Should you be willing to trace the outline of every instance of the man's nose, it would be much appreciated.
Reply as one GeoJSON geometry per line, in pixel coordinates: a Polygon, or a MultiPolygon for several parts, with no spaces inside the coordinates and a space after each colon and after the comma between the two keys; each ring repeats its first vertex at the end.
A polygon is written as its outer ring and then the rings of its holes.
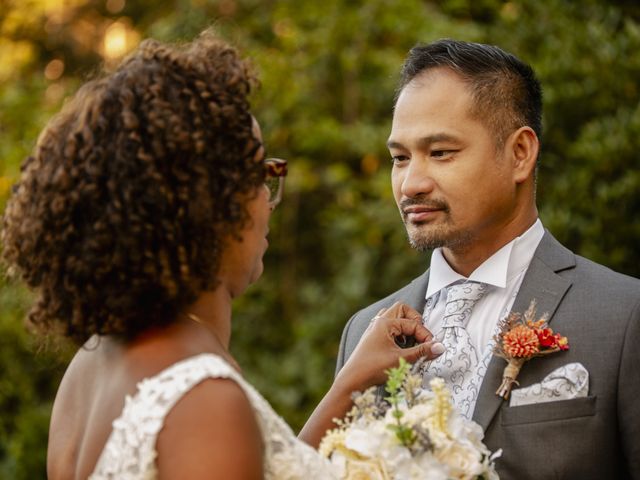
{"type": "Polygon", "coordinates": [[[427,194],[433,191],[435,185],[435,181],[428,166],[427,162],[418,159],[411,161],[404,170],[404,177],[401,186],[401,192],[405,197],[412,198],[421,195],[427,194]]]}

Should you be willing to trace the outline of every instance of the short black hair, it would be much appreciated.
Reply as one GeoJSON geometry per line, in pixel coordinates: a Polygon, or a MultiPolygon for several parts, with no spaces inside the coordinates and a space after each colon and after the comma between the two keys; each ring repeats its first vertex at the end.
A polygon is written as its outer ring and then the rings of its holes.
{"type": "Polygon", "coordinates": [[[496,134],[496,145],[501,146],[513,131],[523,126],[529,126],[534,130],[538,138],[542,138],[542,88],[532,68],[515,56],[496,46],[448,39],[442,39],[428,44],[418,44],[410,50],[401,71],[401,80],[397,91],[398,95],[406,85],[423,72],[437,68],[448,68],[459,75],[469,85],[474,103],[472,114],[483,121],[488,128],[496,134]]]}

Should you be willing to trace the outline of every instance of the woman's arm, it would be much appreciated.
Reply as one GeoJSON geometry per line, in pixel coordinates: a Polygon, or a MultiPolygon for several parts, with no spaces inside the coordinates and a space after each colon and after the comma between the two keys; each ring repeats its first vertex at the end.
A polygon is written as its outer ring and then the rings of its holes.
{"type": "Polygon", "coordinates": [[[365,332],[356,348],[345,365],[338,373],[330,389],[313,412],[301,431],[298,437],[313,447],[317,448],[326,431],[335,427],[334,419],[343,418],[352,406],[351,394],[355,391],[363,391],[372,386],[386,382],[385,370],[397,366],[400,357],[412,363],[424,356],[431,360],[444,352],[442,344],[433,342],[431,333],[422,324],[420,314],[407,305],[396,303],[391,307],[378,313],[365,332]],[[401,335],[410,335],[416,337],[417,345],[402,350],[395,342],[395,338],[401,335]]]}

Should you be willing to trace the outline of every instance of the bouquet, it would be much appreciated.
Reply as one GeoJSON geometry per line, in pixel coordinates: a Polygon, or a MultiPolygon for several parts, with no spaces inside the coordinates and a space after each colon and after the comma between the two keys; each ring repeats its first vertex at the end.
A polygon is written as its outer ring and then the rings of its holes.
{"type": "Polygon", "coordinates": [[[340,472],[343,479],[397,480],[404,479],[438,480],[455,479],[498,479],[493,462],[502,452],[491,453],[482,442],[483,432],[479,425],[462,417],[452,405],[450,393],[441,378],[435,378],[430,383],[431,392],[421,388],[422,379],[417,375],[410,373],[410,365],[401,358],[399,367],[387,370],[388,380],[385,388],[389,396],[384,400],[376,399],[375,387],[354,395],[354,406],[345,419],[336,421],[337,428],[328,432],[321,442],[319,449],[321,454],[329,458],[340,472]]]}
{"type": "Polygon", "coordinates": [[[536,303],[533,299],[524,315],[513,312],[499,324],[499,331],[495,338],[496,344],[493,352],[507,361],[507,365],[504,370],[502,383],[495,393],[505,399],[508,399],[513,383],[518,384],[517,377],[523,364],[532,358],[568,350],[569,346],[567,338],[553,331],[547,324],[548,317],[547,313],[535,321],[536,309],[536,303]]]}

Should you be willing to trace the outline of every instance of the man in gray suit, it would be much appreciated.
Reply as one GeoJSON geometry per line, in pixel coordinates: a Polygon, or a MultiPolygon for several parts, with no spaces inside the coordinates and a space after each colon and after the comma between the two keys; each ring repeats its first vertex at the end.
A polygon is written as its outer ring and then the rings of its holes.
{"type": "Polygon", "coordinates": [[[535,172],[541,134],[542,91],[532,69],[515,57],[494,46],[446,40],[412,48],[404,65],[388,145],[393,161],[391,186],[412,246],[420,250],[433,250],[430,268],[410,284],[355,314],[344,328],[338,359],[338,369],[345,363],[371,319],[380,310],[400,300],[423,314],[424,323],[439,338],[443,338],[453,285],[482,285],[482,294],[469,309],[466,327],[469,349],[448,364],[466,360],[466,371],[448,372],[444,361],[436,368],[435,361],[422,367],[425,378],[440,374],[455,390],[454,398],[459,408],[485,428],[485,442],[491,450],[504,449],[496,465],[502,479],[569,479],[640,478],[640,282],[577,256],[557,242],[539,221],[535,200],[535,172]],[[511,397],[505,400],[496,394],[507,362],[491,353],[497,324],[509,311],[524,312],[534,299],[539,314],[549,313],[549,327],[568,338],[570,350],[528,360],[521,369],[511,397]]]}

